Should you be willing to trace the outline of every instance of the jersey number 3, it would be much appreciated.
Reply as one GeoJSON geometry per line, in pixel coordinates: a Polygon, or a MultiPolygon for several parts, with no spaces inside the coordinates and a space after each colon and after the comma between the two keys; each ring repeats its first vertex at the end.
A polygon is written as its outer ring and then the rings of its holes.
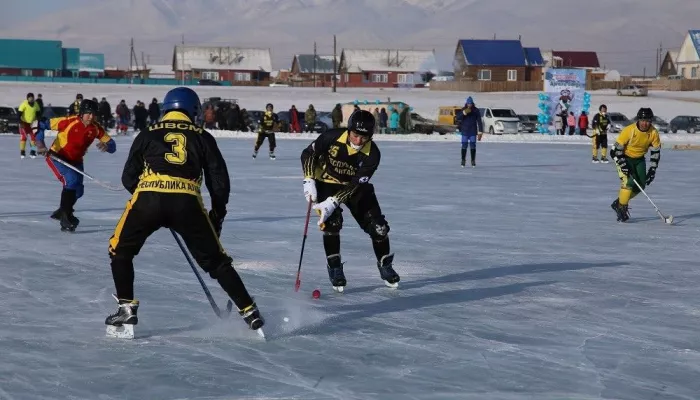
{"type": "Polygon", "coordinates": [[[174,133],[172,132],[165,135],[164,141],[168,143],[172,143],[172,153],[165,153],[165,160],[170,163],[180,165],[185,164],[187,160],[186,143],[186,138],[184,134],[180,133],[174,133]]]}

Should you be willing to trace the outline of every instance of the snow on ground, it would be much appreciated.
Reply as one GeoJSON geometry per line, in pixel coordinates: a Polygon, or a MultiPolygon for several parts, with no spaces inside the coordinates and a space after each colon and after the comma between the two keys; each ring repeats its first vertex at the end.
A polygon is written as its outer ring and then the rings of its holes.
{"type": "MultiPolygon", "coordinates": [[[[619,225],[610,206],[620,184],[612,164],[591,164],[589,147],[561,144],[479,143],[476,169],[459,169],[457,143],[380,141],[383,162],[373,180],[388,223],[402,288],[394,291],[381,285],[368,237],[347,217],[341,244],[349,286],[344,295],[334,295],[329,287],[320,233],[312,224],[306,247],[300,293],[293,290],[305,214],[299,159],[305,140],[278,140],[277,160],[251,159],[252,139],[217,139],[231,170],[233,193],[221,240],[267,319],[268,342],[262,342],[235,316],[230,320],[217,320],[177,245],[165,229],[153,234],[136,260],[136,294],[142,303],[136,341],[105,339],[103,319],[115,309],[107,242],[129,196],[124,192],[110,192],[90,182],[75,211],[82,223],[74,234],[62,233],[49,215],[58,206],[60,186],[42,160],[18,159],[16,137],[0,137],[0,298],[4,323],[0,327],[0,399],[525,399],[696,399],[700,389],[700,295],[697,291],[700,219],[697,152],[663,151],[657,178],[647,191],[664,213],[675,216],[675,226],[664,225],[644,196],[631,201],[631,222],[619,225]],[[322,289],[321,300],[310,298],[314,288],[322,289]]],[[[278,104],[315,102],[324,106],[380,93],[367,91],[337,93],[284,88],[241,89],[201,88],[202,96],[236,97],[256,108],[273,98],[278,104]]],[[[2,85],[4,102],[19,100],[30,90],[67,105],[76,92],[130,101],[164,95],[165,87],[2,85]]],[[[117,154],[88,153],[85,169],[95,177],[117,185],[131,138],[117,137],[117,154]]],[[[421,91],[388,91],[427,112],[444,103],[463,101],[464,94],[421,91]]],[[[602,99],[629,114],[648,102],[663,112],[692,107],[692,103],[659,99],[619,99],[610,95],[602,99]]],[[[524,113],[534,95],[476,95],[481,103],[507,104],[524,113]]],[[[221,306],[226,298],[213,280],[204,278],[221,306]]]]}

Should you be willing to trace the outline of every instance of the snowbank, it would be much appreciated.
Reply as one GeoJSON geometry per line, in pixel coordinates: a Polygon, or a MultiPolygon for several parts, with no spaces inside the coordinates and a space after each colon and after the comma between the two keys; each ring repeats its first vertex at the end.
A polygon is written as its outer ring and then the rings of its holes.
{"type": "MultiPolygon", "coordinates": [[[[500,135],[492,135],[484,134],[481,143],[539,143],[568,144],[591,145],[591,139],[585,136],[565,136],[534,134],[500,135]]],[[[441,135],[435,134],[431,135],[417,134],[388,135],[380,134],[375,135],[374,139],[379,142],[388,141],[415,142],[460,142],[460,136],[455,134],[441,135]]],[[[700,144],[700,134],[679,134],[661,134],[661,140],[665,147],[686,147],[690,149],[700,144]]],[[[256,139],[257,133],[253,132],[247,132],[216,130],[209,130],[215,138],[241,138],[256,139]]],[[[304,140],[310,141],[316,138],[319,134],[297,133],[279,133],[275,134],[277,139],[304,140]]],[[[609,141],[610,145],[616,138],[617,134],[609,134],[609,141]]],[[[56,131],[46,131],[46,137],[56,136],[56,131]]]]}

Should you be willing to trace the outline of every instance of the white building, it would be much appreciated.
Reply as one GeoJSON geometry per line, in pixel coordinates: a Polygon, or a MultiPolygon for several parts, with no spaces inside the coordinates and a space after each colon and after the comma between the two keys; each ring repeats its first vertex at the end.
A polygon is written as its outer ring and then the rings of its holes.
{"type": "Polygon", "coordinates": [[[679,75],[683,76],[686,79],[700,79],[700,30],[689,30],[678,53],[676,60],[676,67],[679,75]]]}

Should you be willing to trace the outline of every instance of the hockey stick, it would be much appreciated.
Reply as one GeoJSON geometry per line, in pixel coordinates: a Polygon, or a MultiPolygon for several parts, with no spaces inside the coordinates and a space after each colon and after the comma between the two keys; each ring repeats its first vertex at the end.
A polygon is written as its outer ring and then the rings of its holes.
{"type": "Polygon", "coordinates": [[[53,154],[48,155],[52,160],[56,161],[74,171],[80,174],[99,185],[109,190],[114,191],[119,191],[126,190],[122,187],[116,187],[103,182],[82,171],[53,154]]]}
{"type": "Polygon", "coordinates": [[[655,204],[652,200],[647,194],[641,186],[636,180],[636,179],[632,177],[633,182],[634,182],[640,191],[649,201],[655,209],[660,218],[667,224],[672,224],[673,222],[673,217],[674,216],[670,215],[668,217],[664,216],[660,210],[655,204]]]}
{"type": "MultiPolygon", "coordinates": [[[[181,250],[198,280],[212,308],[215,313],[219,318],[223,318],[221,311],[212,296],[207,286],[203,280],[201,276],[197,270],[189,254],[178,236],[174,230],[170,229],[171,232],[181,250]]],[[[227,315],[231,313],[233,305],[232,301],[228,300],[226,309],[228,314],[227,315]]]]}
{"type": "Polygon", "coordinates": [[[296,278],[295,285],[295,292],[299,291],[301,283],[300,279],[300,275],[305,244],[307,237],[309,223],[310,217],[313,201],[309,199],[307,210],[305,223],[302,243],[299,262],[296,278]]]}

